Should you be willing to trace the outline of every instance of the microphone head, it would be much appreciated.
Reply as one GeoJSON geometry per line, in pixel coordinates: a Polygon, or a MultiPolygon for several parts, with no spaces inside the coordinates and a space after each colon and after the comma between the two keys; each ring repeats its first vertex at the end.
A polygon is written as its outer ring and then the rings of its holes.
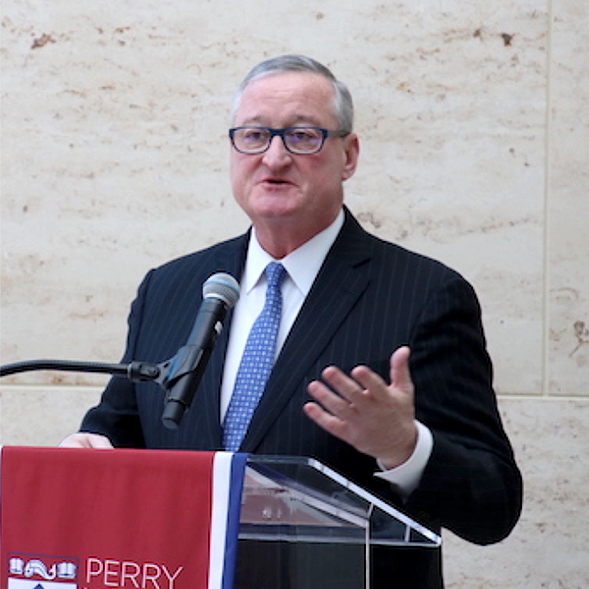
{"type": "Polygon", "coordinates": [[[228,308],[232,308],[238,300],[240,295],[240,285],[234,277],[226,273],[216,273],[208,278],[203,285],[203,298],[216,298],[221,300],[226,304],[228,308]]]}

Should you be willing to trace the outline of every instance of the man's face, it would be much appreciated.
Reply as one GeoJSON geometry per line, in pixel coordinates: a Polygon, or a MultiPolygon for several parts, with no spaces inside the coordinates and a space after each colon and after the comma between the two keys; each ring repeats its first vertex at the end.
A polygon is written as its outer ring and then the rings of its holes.
{"type": "MultiPolygon", "coordinates": [[[[270,147],[265,153],[255,155],[243,154],[231,149],[231,180],[235,198],[259,230],[272,228],[306,234],[308,239],[329,225],[334,219],[342,205],[343,197],[342,183],[354,173],[358,155],[358,143],[355,134],[344,138],[328,137],[321,151],[311,155],[294,155],[287,151],[280,136],[273,137],[270,147]]],[[[313,73],[288,72],[266,76],[251,83],[244,91],[234,121],[234,126],[260,126],[274,128],[298,126],[311,126],[334,130],[338,129],[333,109],[333,89],[329,81],[313,73]]]]}

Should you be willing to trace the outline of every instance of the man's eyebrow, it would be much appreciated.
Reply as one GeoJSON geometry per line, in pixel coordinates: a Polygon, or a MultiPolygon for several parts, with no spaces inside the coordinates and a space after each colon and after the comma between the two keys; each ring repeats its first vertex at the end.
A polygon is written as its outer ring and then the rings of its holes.
{"type": "MultiPolygon", "coordinates": [[[[313,126],[317,127],[322,126],[314,116],[302,115],[297,115],[291,119],[289,124],[284,128],[296,126],[313,126]]],[[[269,125],[264,124],[264,117],[258,116],[255,116],[244,119],[239,126],[261,126],[265,127],[269,125]]]]}
{"type": "Polygon", "coordinates": [[[251,125],[262,126],[262,121],[260,117],[251,117],[243,120],[240,126],[246,126],[251,125]]]}

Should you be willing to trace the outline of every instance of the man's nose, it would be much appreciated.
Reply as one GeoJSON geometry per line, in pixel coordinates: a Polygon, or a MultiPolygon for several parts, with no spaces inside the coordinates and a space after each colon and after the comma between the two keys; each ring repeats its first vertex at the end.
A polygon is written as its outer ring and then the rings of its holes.
{"type": "Polygon", "coordinates": [[[282,165],[286,162],[291,161],[291,153],[286,148],[282,137],[276,135],[271,138],[269,147],[264,154],[264,160],[267,165],[282,165]]]}

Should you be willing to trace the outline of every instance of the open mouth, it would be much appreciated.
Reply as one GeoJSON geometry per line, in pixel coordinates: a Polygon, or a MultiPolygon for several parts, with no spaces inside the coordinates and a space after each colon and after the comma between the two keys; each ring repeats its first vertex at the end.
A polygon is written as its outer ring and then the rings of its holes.
{"type": "Polygon", "coordinates": [[[264,184],[267,186],[276,187],[287,186],[292,184],[291,182],[278,178],[267,178],[263,180],[262,184],[264,184]]]}

